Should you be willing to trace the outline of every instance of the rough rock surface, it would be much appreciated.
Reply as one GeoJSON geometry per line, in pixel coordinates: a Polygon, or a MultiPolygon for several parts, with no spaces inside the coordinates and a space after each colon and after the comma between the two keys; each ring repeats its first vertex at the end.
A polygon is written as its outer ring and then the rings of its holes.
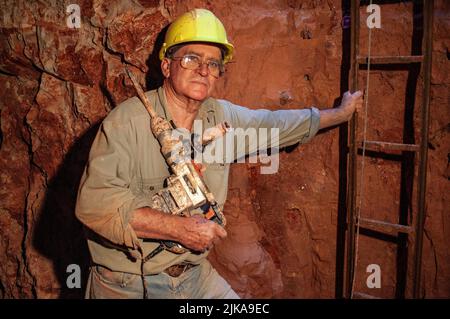
{"type": "MultiPolygon", "coordinates": [[[[203,7],[213,10],[223,22],[236,49],[235,62],[229,65],[227,74],[220,82],[215,95],[252,108],[287,109],[315,105],[322,108],[332,106],[340,94],[342,47],[342,1],[332,0],[266,1],[138,0],[16,1],[8,0],[1,3],[0,31],[0,298],[81,298],[83,289],[67,289],[67,265],[79,264],[85,280],[89,258],[81,227],[73,214],[77,188],[90,146],[100,122],[113,107],[135,93],[123,75],[125,64],[138,72],[149,88],[157,86],[155,52],[163,27],[188,8],[203,7]],[[66,8],[71,3],[79,3],[81,11],[81,28],[68,28],[66,8]]],[[[320,134],[308,144],[281,154],[279,173],[271,175],[259,175],[260,164],[236,164],[232,169],[226,206],[229,237],[215,247],[209,259],[243,298],[331,298],[336,296],[342,272],[338,267],[339,183],[343,172],[339,172],[339,129],[333,129],[320,134]]],[[[449,246],[447,241],[450,236],[450,103],[449,96],[450,4],[444,0],[435,0],[433,67],[431,83],[431,111],[423,266],[423,296],[448,298],[450,294],[449,246]]],[[[408,76],[406,71],[377,71],[370,75],[368,138],[400,142],[406,132],[417,140],[421,134],[416,126],[411,132],[411,120],[403,116],[405,104],[414,107],[413,120],[418,121],[421,98],[420,84],[413,97],[406,95],[408,76]]],[[[402,178],[399,162],[388,158],[366,158],[366,178],[370,183],[364,190],[363,211],[371,217],[396,222],[401,204],[399,195],[402,178]]],[[[391,243],[361,235],[358,268],[355,286],[364,292],[387,298],[395,297],[396,247],[391,243]],[[382,267],[382,289],[365,288],[367,265],[376,263],[382,267]]],[[[373,31],[372,54],[409,54],[411,50],[412,6],[404,3],[382,7],[382,28],[373,31]]],[[[367,29],[361,24],[361,51],[365,52],[368,38],[367,29]]],[[[414,215],[417,186],[413,185],[408,200],[414,215]]],[[[362,71],[360,83],[364,85],[366,78],[362,71]]],[[[368,17],[363,9],[360,17],[368,17]]]]}

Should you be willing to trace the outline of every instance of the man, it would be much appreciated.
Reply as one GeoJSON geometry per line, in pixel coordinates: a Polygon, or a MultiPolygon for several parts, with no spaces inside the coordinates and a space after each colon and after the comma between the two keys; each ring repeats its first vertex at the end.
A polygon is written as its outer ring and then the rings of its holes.
{"type": "MultiPolygon", "coordinates": [[[[211,266],[206,258],[209,249],[218,241],[227,237],[226,230],[217,224],[202,217],[201,213],[192,211],[192,217],[183,217],[164,213],[151,208],[151,195],[163,188],[164,181],[170,174],[157,141],[150,131],[148,114],[140,101],[135,96],[113,109],[103,122],[90,151],[89,160],[80,184],[75,215],[86,225],[88,243],[93,262],[86,292],[87,298],[218,298],[239,298],[230,286],[211,266]],[[160,240],[176,241],[190,250],[178,255],[166,250],[143,262],[144,258],[159,245],[160,240]]],[[[265,110],[252,110],[221,100],[210,98],[211,92],[224,71],[223,65],[231,60],[234,48],[228,41],[223,25],[209,10],[197,9],[186,13],[173,22],[168,30],[160,53],[161,69],[165,79],[162,88],[145,93],[158,114],[173,122],[176,127],[192,131],[195,119],[202,122],[204,130],[226,120],[233,128],[279,128],[279,147],[309,141],[320,129],[348,121],[362,102],[361,92],[345,93],[340,108],[320,110],[313,107],[308,109],[271,111],[265,110]]],[[[223,206],[226,199],[229,163],[207,163],[203,178],[219,204],[223,206]]]]}

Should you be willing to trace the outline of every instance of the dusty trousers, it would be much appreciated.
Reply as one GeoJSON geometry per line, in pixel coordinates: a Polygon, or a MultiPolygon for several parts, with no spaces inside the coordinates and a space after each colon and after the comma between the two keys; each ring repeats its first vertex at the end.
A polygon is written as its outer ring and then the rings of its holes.
{"type": "MultiPolygon", "coordinates": [[[[206,259],[201,264],[188,270],[177,277],[173,277],[163,272],[156,275],[149,275],[145,276],[145,282],[149,299],[238,299],[239,297],[233,290],[229,284],[220,276],[206,259]]],[[[101,266],[92,266],[90,272],[85,295],[85,299],[142,299],[144,295],[142,277],[139,275],[120,272],[115,272],[101,266]]]]}

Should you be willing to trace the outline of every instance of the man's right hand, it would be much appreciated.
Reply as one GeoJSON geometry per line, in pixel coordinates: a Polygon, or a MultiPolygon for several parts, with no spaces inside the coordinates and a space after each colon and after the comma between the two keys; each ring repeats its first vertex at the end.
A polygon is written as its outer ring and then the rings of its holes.
{"type": "Polygon", "coordinates": [[[217,242],[227,236],[227,233],[223,227],[205,218],[201,215],[195,215],[191,217],[185,217],[177,216],[161,212],[147,207],[137,209],[133,212],[129,222],[136,233],[138,237],[164,240],[177,242],[181,244],[185,247],[198,252],[204,252],[209,249],[217,242]]]}
{"type": "Polygon", "coordinates": [[[179,242],[184,246],[194,251],[203,252],[210,249],[219,241],[227,236],[225,229],[216,223],[209,220],[200,215],[195,215],[191,217],[183,217],[178,220],[182,225],[178,234],[180,238],[179,242]]]}

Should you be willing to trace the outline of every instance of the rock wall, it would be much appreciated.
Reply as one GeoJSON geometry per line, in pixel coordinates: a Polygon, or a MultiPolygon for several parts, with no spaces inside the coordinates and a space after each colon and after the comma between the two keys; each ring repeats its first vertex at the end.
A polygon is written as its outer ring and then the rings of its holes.
{"type": "MultiPolygon", "coordinates": [[[[89,258],[80,223],[74,217],[74,207],[79,180],[99,123],[115,105],[135,94],[123,72],[125,64],[132,68],[151,89],[160,83],[156,49],[162,38],[161,30],[178,15],[196,6],[212,9],[223,22],[236,49],[235,61],[220,82],[215,95],[252,108],[287,109],[313,105],[323,108],[332,106],[340,95],[342,74],[342,2],[335,0],[263,1],[89,0],[6,1],[1,3],[0,44],[0,298],[81,298],[83,289],[68,289],[66,283],[68,264],[80,265],[84,283],[88,268],[89,258]],[[80,5],[81,28],[68,28],[66,8],[72,3],[80,5]]],[[[338,128],[321,133],[309,144],[281,153],[279,173],[271,175],[259,175],[260,164],[234,164],[231,173],[226,211],[229,237],[213,249],[209,259],[241,296],[247,298],[332,298],[338,295],[342,285],[339,234],[342,224],[338,211],[340,180],[345,172],[339,170],[339,161],[342,156],[338,128]]],[[[423,296],[448,298],[450,294],[449,239],[450,150],[449,49],[450,4],[444,0],[435,0],[435,11],[430,133],[423,268],[423,296]]],[[[408,96],[408,72],[377,71],[371,74],[369,124],[369,137],[401,142],[403,132],[418,137],[419,130],[404,131],[411,120],[403,117],[404,105],[412,101],[415,119],[421,102],[420,85],[412,99],[408,96]]],[[[403,181],[398,164],[389,159],[367,159],[367,172],[370,188],[364,189],[367,201],[363,206],[370,216],[392,221],[400,207],[398,185],[403,181]]],[[[411,49],[412,5],[392,4],[382,8],[382,28],[373,32],[373,54],[409,54],[411,49]]],[[[356,287],[364,291],[367,264],[377,263],[382,266],[382,288],[365,292],[388,298],[395,297],[395,245],[362,236],[356,287]]],[[[361,43],[367,43],[367,31],[362,24],[361,43]]],[[[409,201],[414,202],[416,186],[409,201]]],[[[362,73],[360,84],[366,79],[362,73]]]]}

